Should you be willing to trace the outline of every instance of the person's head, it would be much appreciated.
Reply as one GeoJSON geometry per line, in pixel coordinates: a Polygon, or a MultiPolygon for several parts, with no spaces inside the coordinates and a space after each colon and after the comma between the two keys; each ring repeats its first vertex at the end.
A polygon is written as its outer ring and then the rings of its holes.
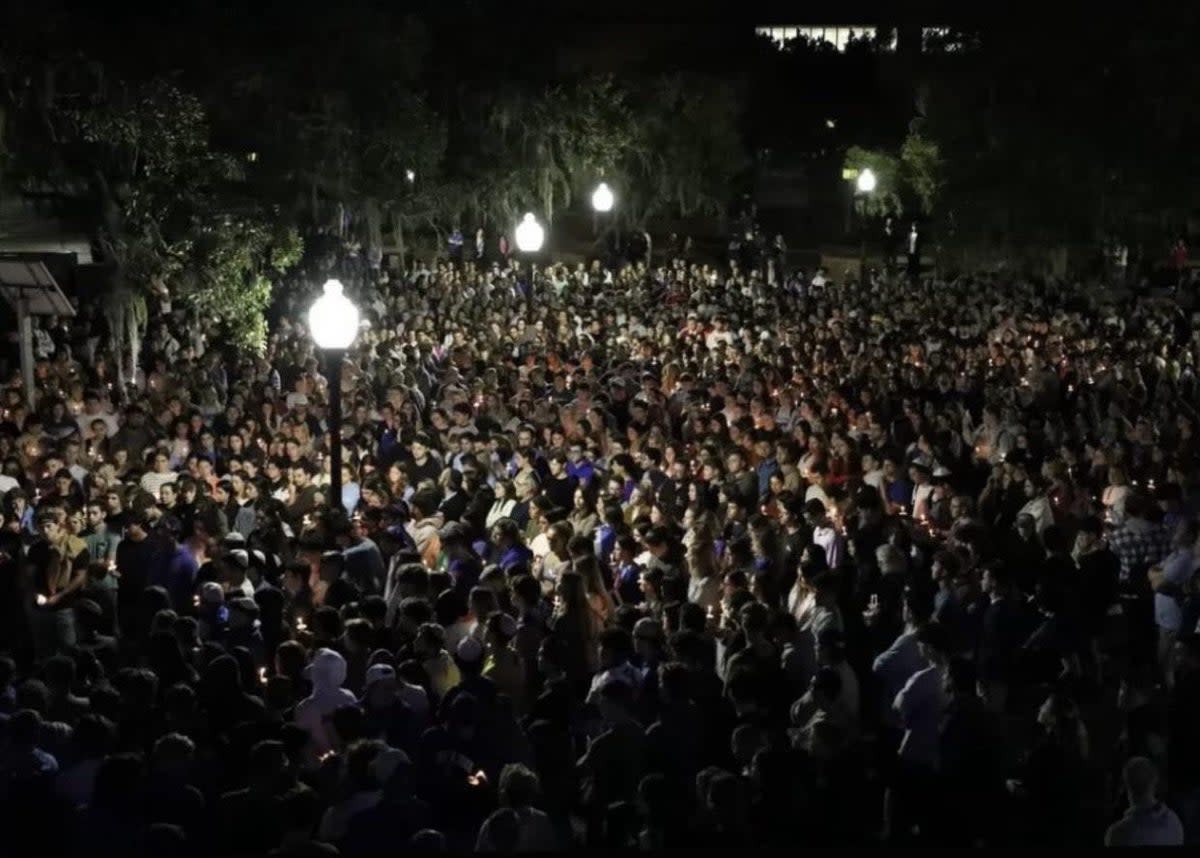
{"type": "Polygon", "coordinates": [[[571,570],[567,570],[561,575],[556,588],[556,594],[561,600],[564,608],[568,611],[576,611],[581,617],[587,608],[586,593],[586,585],[585,580],[581,574],[571,570]]]}
{"type": "Polygon", "coordinates": [[[520,809],[531,806],[537,799],[540,793],[540,782],[538,776],[527,767],[519,763],[506,765],[501,772],[499,783],[499,802],[502,807],[520,809]]]}
{"type": "Polygon", "coordinates": [[[1103,532],[1103,525],[1099,518],[1090,516],[1080,522],[1075,541],[1075,553],[1084,554],[1092,551],[1101,545],[1103,532]]]}
{"type": "Polygon", "coordinates": [[[766,737],[761,727],[755,724],[749,723],[739,725],[733,732],[731,739],[731,748],[735,762],[744,770],[748,767],[759,750],[766,747],[766,737]]]}
{"type": "Polygon", "coordinates": [[[251,747],[249,755],[249,782],[252,790],[275,791],[290,770],[290,761],[283,743],[276,740],[262,740],[251,747]]]}
{"type": "Polygon", "coordinates": [[[952,656],[949,661],[945,682],[945,689],[952,698],[963,700],[975,698],[977,693],[977,670],[974,662],[961,656],[952,656]]]}
{"type": "Polygon", "coordinates": [[[47,541],[54,543],[58,541],[63,535],[63,529],[58,519],[55,515],[47,513],[42,513],[38,515],[37,524],[39,532],[47,541]]]}
{"type": "Polygon", "coordinates": [[[814,675],[811,684],[812,695],[815,703],[821,708],[828,711],[837,705],[843,690],[843,683],[841,675],[836,668],[828,666],[818,668],[814,675]]]}
{"type": "Polygon", "coordinates": [[[609,679],[600,687],[598,704],[601,716],[604,721],[610,723],[618,722],[627,719],[633,710],[634,702],[634,689],[626,682],[615,679],[609,679]]]}
{"type": "Polygon", "coordinates": [[[804,515],[805,519],[810,526],[814,526],[823,522],[827,516],[827,510],[825,504],[819,499],[815,498],[806,502],[804,508],[804,515]]]}
{"type": "Polygon", "coordinates": [[[435,829],[422,829],[412,836],[408,845],[415,852],[443,852],[447,850],[447,844],[445,834],[435,829]]]}
{"type": "Polygon", "coordinates": [[[1008,567],[1003,564],[996,563],[985,566],[982,571],[981,584],[982,591],[993,598],[1001,598],[1010,594],[1012,587],[1012,575],[1008,567]]]}
{"type": "Polygon", "coordinates": [[[423,658],[433,657],[444,651],[446,640],[445,628],[437,622],[429,622],[421,625],[418,629],[414,641],[414,649],[417,655],[423,658]]]}
{"type": "Polygon", "coordinates": [[[1138,756],[1130,759],[1124,766],[1122,776],[1126,794],[1131,805],[1136,808],[1145,808],[1154,805],[1157,801],[1157,795],[1158,773],[1153,763],[1145,757],[1138,756]]]}
{"type": "Polygon", "coordinates": [[[189,772],[195,757],[195,744],[191,739],[181,733],[168,733],[157,740],[153,747],[152,758],[152,767],[157,774],[166,776],[185,777],[189,772]]]}
{"type": "Polygon", "coordinates": [[[951,654],[952,646],[951,637],[947,628],[936,620],[928,623],[920,629],[917,635],[918,647],[921,654],[929,663],[939,665],[944,664],[951,654]]]}
{"type": "Polygon", "coordinates": [[[665,634],[662,624],[656,619],[649,617],[643,617],[635,623],[633,631],[633,640],[634,654],[640,659],[643,664],[652,664],[661,658],[665,641],[665,634]]]}
{"type": "Polygon", "coordinates": [[[633,654],[634,649],[632,639],[628,631],[620,627],[614,627],[603,632],[600,638],[599,647],[600,661],[603,669],[610,669],[618,666],[628,661],[633,654]]]}

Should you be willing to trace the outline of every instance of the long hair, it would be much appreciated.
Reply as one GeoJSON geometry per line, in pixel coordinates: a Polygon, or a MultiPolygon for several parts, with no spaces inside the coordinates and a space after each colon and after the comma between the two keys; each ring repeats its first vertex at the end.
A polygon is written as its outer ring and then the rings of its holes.
{"type": "Polygon", "coordinates": [[[571,564],[571,569],[583,578],[587,596],[600,598],[604,604],[606,615],[610,615],[615,608],[608,590],[605,585],[597,558],[592,554],[587,554],[574,559],[571,564]]]}

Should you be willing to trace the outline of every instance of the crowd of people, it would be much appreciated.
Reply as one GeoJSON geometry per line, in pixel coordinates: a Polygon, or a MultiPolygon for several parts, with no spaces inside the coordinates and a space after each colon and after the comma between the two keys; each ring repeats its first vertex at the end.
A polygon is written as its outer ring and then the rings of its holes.
{"type": "Polygon", "coordinates": [[[1197,326],[1178,302],[1109,294],[1095,285],[1003,275],[833,277],[823,269],[787,273],[674,259],[625,266],[542,264],[533,279],[515,262],[431,262],[389,272],[343,256],[315,259],[279,300],[263,354],[231,353],[212,322],[162,298],[153,309],[138,365],[121,368],[97,306],[38,326],[35,391],[8,379],[0,428],[0,802],[9,812],[8,841],[51,852],[196,854],[370,855],[390,846],[484,850],[671,846],[1179,844],[1200,836],[1200,621],[1197,326]],[[341,366],[330,368],[305,331],[305,310],[327,276],[339,276],[362,311],[362,330],[341,366]],[[340,498],[330,492],[329,373],[340,372],[345,404],[340,498]]]}

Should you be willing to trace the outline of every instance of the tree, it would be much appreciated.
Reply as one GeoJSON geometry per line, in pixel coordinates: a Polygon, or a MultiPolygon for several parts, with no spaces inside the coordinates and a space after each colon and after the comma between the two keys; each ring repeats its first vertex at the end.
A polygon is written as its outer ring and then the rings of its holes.
{"type": "Polygon", "coordinates": [[[264,312],[270,300],[268,276],[299,260],[297,232],[275,227],[274,212],[244,192],[245,171],[237,157],[211,148],[206,113],[199,99],[162,78],[131,86],[109,81],[89,66],[47,67],[42,84],[20,101],[27,106],[22,127],[13,130],[23,154],[40,153],[21,162],[18,181],[25,190],[46,191],[60,208],[94,212],[97,237],[111,270],[108,312],[113,349],[120,355],[129,346],[129,363],[117,360],[121,375],[135,367],[146,317],[145,296],[168,293],[222,323],[229,342],[240,348],[260,348],[265,342],[264,312]]]}
{"type": "Polygon", "coordinates": [[[928,216],[934,212],[935,204],[944,183],[944,166],[937,143],[922,134],[917,130],[913,130],[906,138],[901,147],[899,159],[900,171],[904,183],[915,198],[918,208],[923,215],[928,216]]]}
{"type": "Polygon", "coordinates": [[[851,146],[847,151],[844,162],[844,169],[847,175],[856,176],[869,168],[876,177],[876,187],[871,193],[858,195],[865,216],[874,217],[903,214],[904,208],[901,197],[902,181],[901,161],[895,156],[883,150],[868,150],[858,146],[851,146]]]}
{"type": "Polygon", "coordinates": [[[876,189],[863,199],[864,213],[870,216],[902,215],[908,213],[918,213],[927,217],[933,214],[936,200],[944,182],[943,164],[937,144],[917,131],[913,130],[905,139],[896,155],[884,150],[870,150],[854,145],[847,150],[843,168],[851,176],[870,168],[876,178],[876,189]]]}
{"type": "Polygon", "coordinates": [[[952,219],[959,242],[1035,252],[1063,244],[1093,249],[1107,235],[1118,234],[1131,244],[1142,241],[1153,250],[1194,211],[1200,192],[1200,153],[1192,143],[1200,131],[1200,118],[1189,108],[1200,79],[1193,53],[1199,12],[1191,9],[1151,10],[1134,18],[1106,16],[1072,17],[1067,30],[1047,20],[1038,26],[995,26],[983,32],[952,39],[972,49],[926,57],[921,108],[926,120],[921,132],[937,145],[944,163],[939,208],[944,218],[952,219]]]}
{"type": "Polygon", "coordinates": [[[669,215],[721,215],[732,196],[733,181],[748,164],[739,129],[740,113],[737,94],[729,83],[694,75],[673,74],[657,78],[645,88],[634,109],[634,140],[618,166],[627,184],[621,215],[638,228],[654,217],[669,215]]]}

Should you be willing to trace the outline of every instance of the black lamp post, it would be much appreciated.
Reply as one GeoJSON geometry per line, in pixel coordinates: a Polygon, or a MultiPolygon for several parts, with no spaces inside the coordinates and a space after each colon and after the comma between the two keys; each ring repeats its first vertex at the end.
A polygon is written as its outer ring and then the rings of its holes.
{"type": "Polygon", "coordinates": [[[534,275],[533,256],[542,249],[545,239],[545,230],[532,213],[527,212],[515,231],[516,244],[527,264],[527,274],[528,278],[526,296],[526,308],[527,316],[532,322],[534,286],[534,275]]]}
{"type": "Polygon", "coordinates": [[[860,286],[866,284],[866,273],[865,269],[867,250],[866,246],[867,242],[866,201],[868,196],[875,190],[877,182],[876,176],[870,168],[865,168],[858,175],[856,179],[856,205],[859,218],[860,240],[860,263],[859,276],[860,286]]]}
{"type": "Polygon", "coordinates": [[[329,504],[333,510],[342,506],[342,454],[341,431],[342,416],[341,385],[342,368],[346,352],[357,336],[359,325],[359,310],[345,295],[342,284],[336,280],[328,280],[324,286],[324,294],[314,302],[309,312],[309,328],[314,341],[324,354],[329,382],[330,408],[329,424],[331,467],[331,486],[329,504]]]}

